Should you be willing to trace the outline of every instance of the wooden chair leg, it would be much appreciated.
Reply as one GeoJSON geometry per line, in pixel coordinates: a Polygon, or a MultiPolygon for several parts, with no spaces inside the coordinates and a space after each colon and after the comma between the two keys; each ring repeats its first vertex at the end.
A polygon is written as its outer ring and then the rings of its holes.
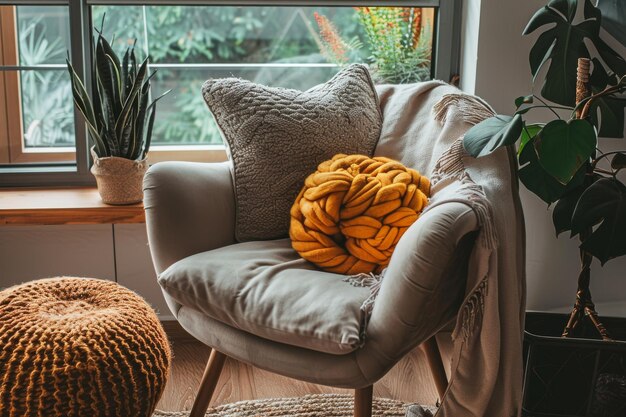
{"type": "Polygon", "coordinates": [[[354,411],[354,417],[372,417],[372,408],[373,388],[373,384],[364,388],[358,389],[355,390],[354,411]]]}
{"type": "Polygon", "coordinates": [[[422,344],[423,349],[424,349],[435,384],[440,400],[442,399],[447,388],[448,382],[444,366],[435,336],[434,336],[422,344]]]}
{"type": "Polygon", "coordinates": [[[204,417],[215,389],[225,362],[226,356],[213,348],[206,367],[193,405],[190,413],[190,417],[204,417]]]}

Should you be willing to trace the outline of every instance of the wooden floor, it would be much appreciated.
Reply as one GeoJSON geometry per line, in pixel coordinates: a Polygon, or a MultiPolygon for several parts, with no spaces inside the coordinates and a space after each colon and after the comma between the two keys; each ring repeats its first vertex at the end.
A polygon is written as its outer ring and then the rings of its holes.
{"type": "MultiPolygon", "coordinates": [[[[327,387],[303,382],[276,375],[229,359],[226,364],[211,404],[213,406],[243,400],[277,397],[288,397],[319,393],[339,393],[352,391],[327,387]]],[[[179,342],[172,341],[174,354],[172,371],[164,394],[157,408],[164,411],[183,411],[190,410],[203,371],[210,352],[209,348],[198,342],[184,340],[179,342]]],[[[385,377],[374,386],[374,396],[397,399],[408,402],[417,402],[423,404],[435,404],[437,397],[435,388],[422,350],[417,348],[396,365],[385,377]]],[[[438,344],[442,347],[444,362],[449,364],[449,343],[445,343],[441,337],[438,344]]]]}

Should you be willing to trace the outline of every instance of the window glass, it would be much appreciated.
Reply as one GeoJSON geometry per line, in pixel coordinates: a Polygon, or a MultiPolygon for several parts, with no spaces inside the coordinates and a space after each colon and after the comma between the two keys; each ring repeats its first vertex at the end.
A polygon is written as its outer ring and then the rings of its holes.
{"type": "Polygon", "coordinates": [[[17,6],[15,14],[18,32],[19,56],[19,65],[34,66],[42,64],[65,64],[65,59],[70,46],[70,32],[68,8],[64,6],[17,6]]]}
{"type": "Polygon", "coordinates": [[[170,6],[92,6],[93,26],[101,28],[107,39],[114,39],[113,46],[121,55],[128,46],[136,45],[136,52],[142,57],[151,56],[151,71],[158,71],[152,82],[155,96],[171,88],[172,92],[159,103],[153,141],[154,145],[220,144],[222,139],[201,97],[200,88],[205,79],[234,76],[273,86],[301,89],[306,89],[325,81],[346,64],[357,62],[369,64],[377,82],[400,83],[414,82],[430,78],[434,12],[431,8],[370,7],[304,7],[170,6]]]}
{"type": "Polygon", "coordinates": [[[62,147],[71,147],[75,146],[73,100],[71,93],[71,86],[66,71],[50,70],[22,70],[19,77],[21,90],[23,147],[25,151],[35,148],[62,147]]]}
{"type": "Polygon", "coordinates": [[[14,163],[28,162],[75,161],[73,148],[75,144],[73,104],[69,77],[65,68],[65,59],[70,48],[69,23],[69,11],[67,6],[0,6],[2,50],[0,61],[0,77],[3,77],[0,90],[0,99],[5,101],[7,126],[1,127],[6,130],[2,136],[8,143],[4,145],[10,150],[9,162],[14,163]]]}

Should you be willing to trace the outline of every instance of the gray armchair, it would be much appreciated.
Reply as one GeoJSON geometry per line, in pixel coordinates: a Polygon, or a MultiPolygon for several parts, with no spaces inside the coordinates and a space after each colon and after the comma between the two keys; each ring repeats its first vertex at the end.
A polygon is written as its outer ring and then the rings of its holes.
{"type": "MultiPolygon", "coordinates": [[[[261,242],[237,243],[234,236],[235,206],[229,163],[210,164],[167,162],[152,166],[144,179],[144,201],[151,254],[167,302],[178,321],[189,333],[213,349],[190,417],[204,416],[226,356],[278,374],[318,384],[355,389],[355,417],[371,416],[372,385],[388,372],[407,352],[424,342],[439,393],[443,396],[446,385],[445,374],[433,336],[454,320],[465,294],[467,262],[478,226],[476,217],[471,208],[459,202],[441,203],[423,214],[405,233],[394,252],[367,325],[364,329],[360,305],[369,294],[369,289],[350,286],[339,275],[318,271],[291,249],[289,239],[261,242]]],[[[428,176],[443,149],[425,146],[422,156],[408,153],[402,142],[409,140],[419,127],[401,128],[415,117],[432,117],[431,108],[423,108],[411,115],[385,114],[383,132],[376,154],[400,160],[428,176]]],[[[383,108],[393,94],[393,88],[379,90],[383,108]]],[[[451,139],[455,139],[468,126],[457,126],[451,139]]],[[[417,88],[415,94],[432,94],[417,88]]]]}

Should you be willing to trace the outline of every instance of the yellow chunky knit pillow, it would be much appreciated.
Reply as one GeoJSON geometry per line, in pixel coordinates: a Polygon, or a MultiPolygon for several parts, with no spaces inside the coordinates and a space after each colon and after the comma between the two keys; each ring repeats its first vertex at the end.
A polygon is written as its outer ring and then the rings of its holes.
{"type": "Polygon", "coordinates": [[[403,234],[417,219],[427,203],[430,190],[430,181],[418,172],[388,158],[338,154],[330,160],[319,164],[317,171],[306,178],[304,186],[291,209],[290,235],[293,248],[305,259],[330,272],[349,274],[379,272],[388,265],[392,252],[403,234]]]}

